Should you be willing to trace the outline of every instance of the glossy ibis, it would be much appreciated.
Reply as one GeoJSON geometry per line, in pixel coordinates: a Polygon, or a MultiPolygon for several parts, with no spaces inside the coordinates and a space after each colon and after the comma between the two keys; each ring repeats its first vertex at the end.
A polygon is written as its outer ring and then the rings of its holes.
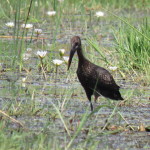
{"type": "Polygon", "coordinates": [[[91,111],[93,111],[93,106],[91,100],[91,96],[94,95],[95,97],[95,103],[97,99],[100,95],[101,95],[107,98],[109,98],[113,100],[123,100],[119,91],[119,87],[120,88],[115,82],[111,74],[107,70],[92,63],[84,57],[83,53],[82,52],[81,40],[79,36],[74,36],[71,40],[71,47],[68,65],[68,70],[69,70],[72,60],[73,57],[76,51],[77,51],[78,58],[79,60],[78,62],[77,75],[80,82],[83,87],[90,102],[91,111]]]}

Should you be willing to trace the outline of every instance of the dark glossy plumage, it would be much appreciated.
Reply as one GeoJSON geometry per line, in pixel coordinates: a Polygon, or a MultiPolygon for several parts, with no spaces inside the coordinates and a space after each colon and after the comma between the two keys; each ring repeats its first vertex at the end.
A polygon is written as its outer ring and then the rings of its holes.
{"type": "Polygon", "coordinates": [[[112,76],[107,70],[92,63],[83,56],[80,37],[76,36],[74,36],[71,40],[71,48],[68,66],[68,70],[75,52],[77,51],[78,59],[79,59],[77,73],[78,78],[85,91],[88,98],[90,102],[91,108],[91,110],[93,110],[93,106],[91,100],[91,96],[94,95],[95,97],[95,102],[99,96],[102,95],[105,97],[115,100],[123,100],[119,91],[119,87],[120,88],[115,82],[112,76]]]}

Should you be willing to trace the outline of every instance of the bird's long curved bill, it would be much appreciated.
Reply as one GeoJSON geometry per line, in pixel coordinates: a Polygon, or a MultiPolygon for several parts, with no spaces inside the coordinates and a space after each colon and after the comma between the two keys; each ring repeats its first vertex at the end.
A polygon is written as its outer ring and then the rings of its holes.
{"type": "Polygon", "coordinates": [[[70,54],[68,64],[68,70],[69,70],[72,60],[73,57],[76,50],[73,48],[72,48],[70,52],[70,54]]]}

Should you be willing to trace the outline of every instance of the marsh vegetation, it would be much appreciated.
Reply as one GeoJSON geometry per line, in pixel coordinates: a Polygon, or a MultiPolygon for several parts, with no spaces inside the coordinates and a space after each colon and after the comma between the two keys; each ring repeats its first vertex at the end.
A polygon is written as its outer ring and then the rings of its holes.
{"type": "Polygon", "coordinates": [[[26,1],[20,0],[8,0],[0,2],[0,90],[0,148],[4,150],[7,149],[40,149],[91,149],[146,149],[150,148],[149,132],[150,130],[150,86],[150,22],[150,6],[148,0],[105,0],[82,1],[74,0],[30,0],[26,1]],[[109,70],[116,80],[117,84],[121,86],[121,93],[125,101],[118,103],[102,97],[100,97],[97,103],[93,103],[95,108],[93,112],[90,111],[88,100],[83,89],[78,80],[76,74],[78,60],[75,56],[69,71],[67,71],[67,65],[70,48],[70,38],[76,35],[80,36],[83,42],[82,43],[85,56],[92,62],[109,70]]]}

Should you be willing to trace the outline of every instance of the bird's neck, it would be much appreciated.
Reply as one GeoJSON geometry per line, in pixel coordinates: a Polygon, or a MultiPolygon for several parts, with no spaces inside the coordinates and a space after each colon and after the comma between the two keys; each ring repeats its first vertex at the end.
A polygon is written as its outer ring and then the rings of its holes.
{"type": "Polygon", "coordinates": [[[83,63],[85,60],[85,58],[82,51],[82,48],[79,48],[77,51],[78,58],[79,60],[79,64],[83,64],[83,63]]]}

